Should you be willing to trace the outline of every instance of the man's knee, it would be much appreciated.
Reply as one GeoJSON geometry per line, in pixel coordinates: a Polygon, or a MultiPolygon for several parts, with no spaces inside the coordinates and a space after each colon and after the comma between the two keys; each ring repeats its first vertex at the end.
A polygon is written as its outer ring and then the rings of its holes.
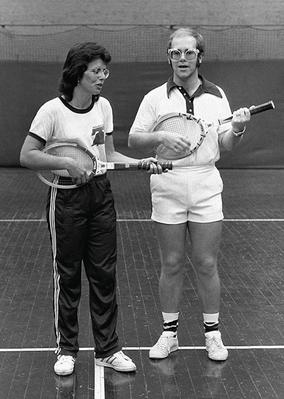
{"type": "Polygon", "coordinates": [[[196,269],[197,274],[200,276],[208,277],[209,278],[213,277],[218,274],[217,264],[217,260],[216,257],[210,256],[200,256],[194,258],[194,265],[196,269]]]}
{"type": "Polygon", "coordinates": [[[162,261],[162,274],[169,277],[173,277],[183,273],[184,269],[184,258],[179,255],[181,254],[175,253],[171,253],[164,257],[162,261]]]}

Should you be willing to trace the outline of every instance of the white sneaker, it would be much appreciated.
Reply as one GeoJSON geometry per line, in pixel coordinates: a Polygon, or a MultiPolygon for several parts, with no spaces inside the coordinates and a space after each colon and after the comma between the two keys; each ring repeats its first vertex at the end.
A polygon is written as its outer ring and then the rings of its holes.
{"type": "Polygon", "coordinates": [[[96,358],[95,361],[96,365],[112,368],[117,371],[124,372],[131,372],[136,370],[136,366],[131,359],[127,356],[121,351],[119,351],[108,357],[104,358],[96,358]]]}
{"type": "Polygon", "coordinates": [[[163,359],[168,357],[171,352],[178,350],[178,342],[177,335],[170,334],[166,333],[162,333],[162,334],[155,345],[150,349],[149,354],[149,358],[154,359],[163,359]]]}
{"type": "Polygon", "coordinates": [[[72,374],[74,370],[75,360],[75,359],[73,356],[69,355],[58,355],[57,360],[54,366],[54,370],[57,375],[64,376],[72,374]]]}
{"type": "Polygon", "coordinates": [[[220,331],[211,331],[213,332],[209,332],[205,333],[206,347],[206,349],[208,353],[208,357],[212,360],[219,361],[223,361],[227,359],[228,357],[228,351],[224,345],[223,344],[220,331]]]}

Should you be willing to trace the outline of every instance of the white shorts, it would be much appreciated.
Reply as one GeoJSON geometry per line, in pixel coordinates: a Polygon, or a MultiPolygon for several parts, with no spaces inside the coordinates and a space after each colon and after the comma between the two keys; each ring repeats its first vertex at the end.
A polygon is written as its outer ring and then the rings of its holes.
{"type": "Polygon", "coordinates": [[[166,173],[159,175],[151,175],[151,180],[150,184],[152,200],[152,220],[162,223],[169,224],[177,224],[184,223],[188,221],[203,223],[218,221],[223,219],[222,204],[222,199],[221,195],[223,188],[223,183],[219,172],[214,165],[205,166],[175,167],[166,173]]]}

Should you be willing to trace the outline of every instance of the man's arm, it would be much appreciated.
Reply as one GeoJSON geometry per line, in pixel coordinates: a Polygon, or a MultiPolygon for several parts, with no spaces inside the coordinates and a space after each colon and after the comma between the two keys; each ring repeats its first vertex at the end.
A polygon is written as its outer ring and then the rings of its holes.
{"type": "Polygon", "coordinates": [[[237,145],[239,144],[246,129],[246,124],[250,119],[250,112],[248,108],[241,108],[238,110],[233,112],[233,118],[231,124],[231,128],[227,131],[219,135],[219,140],[220,144],[224,149],[229,151],[233,149],[237,145]]]}
{"type": "Polygon", "coordinates": [[[161,174],[163,171],[161,166],[157,164],[157,163],[156,159],[152,157],[141,159],[132,158],[118,152],[115,149],[112,135],[108,134],[110,135],[106,135],[105,142],[105,147],[107,160],[108,162],[127,163],[133,163],[144,162],[149,163],[150,167],[149,169],[149,173],[157,174],[161,174]]]}
{"type": "Polygon", "coordinates": [[[157,146],[163,142],[162,138],[162,134],[160,132],[154,133],[156,134],[144,132],[142,134],[139,132],[134,132],[130,134],[129,135],[128,141],[128,145],[130,148],[134,148],[153,152],[153,151],[157,146]]]}
{"type": "Polygon", "coordinates": [[[115,148],[113,140],[113,136],[111,134],[107,134],[105,138],[105,148],[107,160],[109,162],[126,163],[137,162],[140,160],[133,158],[129,157],[116,151],[115,148]]]}
{"type": "Polygon", "coordinates": [[[158,131],[153,133],[147,132],[140,133],[135,131],[130,133],[128,142],[129,146],[134,148],[154,151],[160,144],[164,145],[167,148],[178,153],[187,150],[191,143],[188,137],[178,134],[174,134],[170,132],[164,131],[158,131]]]}

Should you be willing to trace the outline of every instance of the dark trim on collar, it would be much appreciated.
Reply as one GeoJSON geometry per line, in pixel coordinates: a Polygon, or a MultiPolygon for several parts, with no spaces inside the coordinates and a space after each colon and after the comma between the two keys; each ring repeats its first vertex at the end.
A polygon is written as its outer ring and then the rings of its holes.
{"type": "MultiPolygon", "coordinates": [[[[198,76],[202,83],[201,84],[196,91],[191,97],[192,98],[197,97],[204,93],[208,93],[216,96],[222,98],[222,95],[220,91],[217,86],[213,83],[207,80],[199,74],[198,76]]],[[[171,90],[177,87],[176,83],[173,81],[173,77],[172,76],[168,79],[167,84],[167,96],[169,97],[171,90]]]]}
{"type": "Polygon", "coordinates": [[[77,113],[82,114],[89,112],[93,107],[95,103],[96,102],[97,102],[99,98],[99,95],[95,96],[94,94],[92,97],[92,101],[89,107],[85,109],[80,109],[76,108],[71,105],[61,96],[58,97],[65,106],[73,112],[77,113]]]}

